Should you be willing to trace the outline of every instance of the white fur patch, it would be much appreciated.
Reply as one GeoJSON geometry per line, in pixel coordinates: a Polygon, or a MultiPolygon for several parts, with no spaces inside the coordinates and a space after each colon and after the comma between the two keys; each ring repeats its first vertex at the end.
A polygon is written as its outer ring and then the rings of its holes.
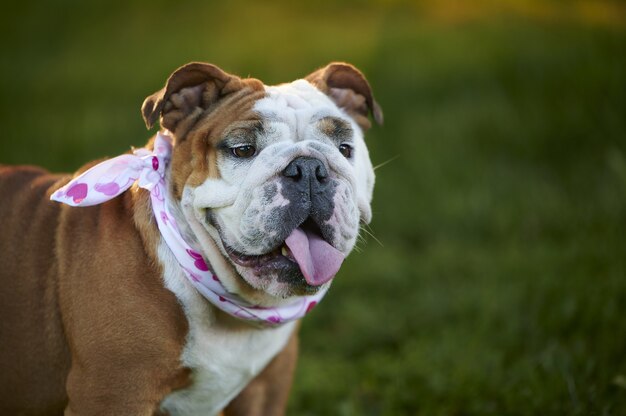
{"type": "Polygon", "coordinates": [[[189,331],[181,359],[181,364],[192,369],[192,384],[187,388],[173,392],[162,401],[161,408],[171,415],[214,415],[223,409],[285,346],[294,329],[295,321],[274,329],[254,327],[244,323],[235,327],[219,325],[215,320],[215,308],[194,289],[183,274],[175,258],[165,243],[161,242],[158,251],[159,259],[164,269],[164,282],[166,287],[175,294],[182,305],[189,324],[189,331]]]}

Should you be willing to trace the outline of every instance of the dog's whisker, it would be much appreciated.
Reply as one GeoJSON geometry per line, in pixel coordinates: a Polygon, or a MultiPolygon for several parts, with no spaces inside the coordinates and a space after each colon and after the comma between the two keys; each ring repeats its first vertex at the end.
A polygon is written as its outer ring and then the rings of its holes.
{"type": "Polygon", "coordinates": [[[375,171],[380,168],[388,164],[393,161],[394,161],[400,157],[400,155],[398,154],[383,162],[373,167],[373,168],[375,171]]]}
{"type": "Polygon", "coordinates": [[[381,247],[384,247],[383,243],[373,234],[373,229],[371,232],[365,228],[363,227],[361,227],[361,231],[362,230],[367,234],[373,238],[381,247]]]}

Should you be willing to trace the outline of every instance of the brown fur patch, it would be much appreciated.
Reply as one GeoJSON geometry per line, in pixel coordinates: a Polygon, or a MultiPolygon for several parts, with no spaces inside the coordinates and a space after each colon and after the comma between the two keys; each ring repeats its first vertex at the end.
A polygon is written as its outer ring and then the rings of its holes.
{"type": "Polygon", "coordinates": [[[0,378],[0,414],[61,414],[66,407],[66,414],[152,414],[164,395],[189,383],[188,370],[180,367],[179,359],[187,332],[186,319],[174,295],[164,288],[156,256],[156,233],[146,191],[128,192],[102,205],[84,208],[72,208],[49,201],[50,192],[70,178],[51,175],[40,169],[26,167],[0,168],[0,192],[8,197],[0,199],[0,226],[3,231],[0,241],[0,283],[4,287],[0,294],[0,378]]]}
{"type": "Polygon", "coordinates": [[[185,136],[179,138],[175,133],[176,144],[173,154],[171,166],[176,198],[181,199],[184,185],[197,186],[201,184],[208,178],[219,178],[220,174],[217,161],[219,151],[217,146],[226,133],[235,123],[246,122],[259,123],[259,116],[253,110],[254,103],[265,96],[264,86],[260,81],[253,79],[242,80],[243,88],[224,97],[210,107],[196,120],[195,124],[185,136]]]}
{"type": "Polygon", "coordinates": [[[353,134],[350,124],[343,120],[335,117],[325,117],[318,121],[317,126],[323,134],[334,139],[339,142],[350,139],[353,134]]]}
{"type": "Polygon", "coordinates": [[[58,276],[56,272],[55,230],[59,223],[60,207],[44,202],[47,189],[62,177],[49,175],[42,169],[31,167],[0,167],[0,227],[0,286],[0,368],[0,414],[61,414],[66,403],[65,380],[70,364],[70,356],[63,332],[62,319],[59,312],[58,291],[58,276]]]}

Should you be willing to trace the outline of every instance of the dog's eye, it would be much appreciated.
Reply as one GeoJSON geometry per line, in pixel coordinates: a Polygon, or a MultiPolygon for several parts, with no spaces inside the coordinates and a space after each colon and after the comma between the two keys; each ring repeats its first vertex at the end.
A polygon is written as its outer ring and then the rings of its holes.
{"type": "Polygon", "coordinates": [[[237,157],[240,158],[249,158],[255,155],[256,151],[255,147],[251,145],[239,145],[241,146],[237,146],[230,149],[232,154],[237,157]]]}
{"type": "Polygon", "coordinates": [[[348,158],[348,159],[352,157],[352,155],[353,149],[351,145],[347,144],[344,143],[339,146],[339,150],[344,157],[348,158]]]}

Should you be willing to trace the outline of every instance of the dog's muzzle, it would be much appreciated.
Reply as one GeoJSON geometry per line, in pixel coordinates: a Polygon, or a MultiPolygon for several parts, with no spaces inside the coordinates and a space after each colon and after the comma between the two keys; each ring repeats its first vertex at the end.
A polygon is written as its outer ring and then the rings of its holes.
{"type": "Polygon", "coordinates": [[[307,219],[298,227],[294,228],[286,239],[285,243],[299,266],[308,283],[315,286],[323,284],[332,278],[336,273],[343,260],[343,255],[328,243],[333,237],[331,227],[326,227],[325,223],[332,215],[334,208],[333,198],[334,194],[334,188],[330,182],[327,168],[321,160],[309,157],[298,157],[289,163],[283,171],[283,196],[291,201],[291,211],[294,217],[307,219]]]}

